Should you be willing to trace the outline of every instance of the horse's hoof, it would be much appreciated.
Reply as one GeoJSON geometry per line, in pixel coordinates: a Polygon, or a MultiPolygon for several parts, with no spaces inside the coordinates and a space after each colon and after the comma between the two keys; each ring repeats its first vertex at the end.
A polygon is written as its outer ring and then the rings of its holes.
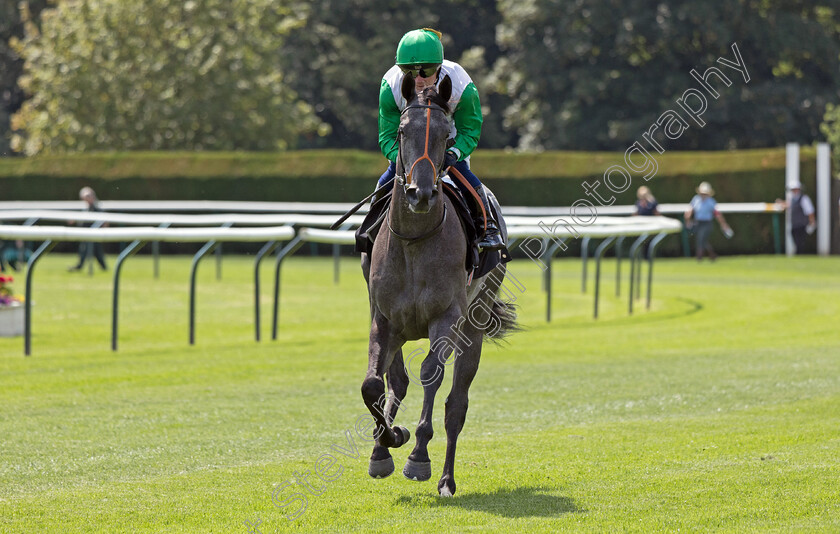
{"type": "Polygon", "coordinates": [[[410,434],[409,430],[405,427],[401,426],[394,427],[395,432],[396,430],[397,435],[401,437],[401,442],[400,439],[396,439],[396,442],[393,448],[398,448],[408,442],[410,438],[410,434]]]}
{"type": "Polygon", "coordinates": [[[442,479],[439,483],[438,487],[439,493],[441,497],[452,497],[455,493],[456,487],[453,479],[442,479]]]}
{"type": "Polygon", "coordinates": [[[431,462],[416,462],[408,458],[403,470],[403,475],[408,479],[416,481],[425,481],[431,479],[431,462]]]}
{"type": "Polygon", "coordinates": [[[395,468],[393,459],[391,456],[381,460],[370,460],[368,473],[372,477],[377,479],[389,477],[394,472],[395,468]]]}

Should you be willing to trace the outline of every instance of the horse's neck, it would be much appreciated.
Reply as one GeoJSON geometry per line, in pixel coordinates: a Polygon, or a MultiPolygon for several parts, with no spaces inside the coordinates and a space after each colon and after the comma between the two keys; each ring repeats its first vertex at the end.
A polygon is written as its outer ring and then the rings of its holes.
{"type": "Polygon", "coordinates": [[[412,212],[409,207],[404,191],[401,186],[395,183],[390,206],[390,223],[392,230],[403,236],[412,237],[420,236],[436,228],[441,222],[444,215],[445,196],[442,191],[435,205],[429,213],[419,214],[412,212]]]}

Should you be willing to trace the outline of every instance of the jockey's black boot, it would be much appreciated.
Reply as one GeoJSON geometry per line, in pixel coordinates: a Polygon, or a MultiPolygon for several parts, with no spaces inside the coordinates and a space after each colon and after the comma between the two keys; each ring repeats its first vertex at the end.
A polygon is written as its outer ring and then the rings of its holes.
{"type": "MultiPolygon", "coordinates": [[[[479,247],[483,249],[499,249],[505,246],[499,232],[498,225],[493,216],[487,196],[485,191],[483,185],[479,185],[475,190],[483,203],[484,209],[487,215],[487,225],[485,234],[479,243],[479,247]]],[[[479,228],[483,227],[483,220],[479,224],[479,228]]]]}

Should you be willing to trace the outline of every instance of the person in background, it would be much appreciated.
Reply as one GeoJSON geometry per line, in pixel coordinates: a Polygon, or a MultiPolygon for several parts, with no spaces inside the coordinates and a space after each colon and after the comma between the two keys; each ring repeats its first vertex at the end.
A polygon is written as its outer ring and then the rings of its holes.
{"type": "Polygon", "coordinates": [[[791,236],[795,244],[796,254],[800,254],[804,253],[807,235],[813,234],[816,228],[815,213],[814,205],[809,196],[802,193],[802,188],[801,183],[797,181],[790,184],[788,187],[791,193],[790,200],[787,207],[790,211],[791,229],[791,236]]]}
{"type": "Polygon", "coordinates": [[[660,215],[658,208],[658,203],[647,186],[642,186],[637,189],[636,215],[639,216],[647,216],[660,215]]]}
{"type": "Polygon", "coordinates": [[[714,191],[708,182],[702,182],[696,190],[696,195],[691,199],[689,208],[685,214],[685,223],[687,228],[694,228],[696,239],[696,257],[698,261],[702,261],[704,250],[708,253],[710,260],[714,261],[717,256],[709,241],[714,219],[717,219],[726,237],[730,238],[734,233],[721,213],[716,208],[717,203],[713,197],[714,191]]]}
{"type": "Polygon", "coordinates": [[[0,271],[5,271],[5,264],[15,271],[19,271],[23,265],[29,260],[32,253],[31,249],[21,240],[17,240],[14,242],[0,243],[0,271]]]}
{"type": "Polygon", "coordinates": [[[0,241],[0,272],[6,272],[6,258],[5,260],[7,250],[9,247],[9,243],[7,242],[0,241]]]}
{"type": "MultiPolygon", "coordinates": [[[[79,258],[77,264],[68,268],[68,272],[72,272],[81,270],[88,255],[91,252],[103,270],[107,270],[102,244],[97,242],[79,242],[79,258]]],[[[87,211],[94,212],[101,212],[102,210],[98,203],[98,199],[93,189],[89,187],[83,187],[79,193],[79,198],[87,203],[87,211]]],[[[91,224],[79,223],[83,226],[91,226],[91,224]]]]}

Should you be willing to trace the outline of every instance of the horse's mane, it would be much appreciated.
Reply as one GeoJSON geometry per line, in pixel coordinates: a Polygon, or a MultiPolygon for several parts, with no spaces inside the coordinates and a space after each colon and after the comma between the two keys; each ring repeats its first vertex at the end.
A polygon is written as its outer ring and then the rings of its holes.
{"type": "Polygon", "coordinates": [[[448,115],[450,112],[450,108],[448,102],[443,99],[438,93],[436,88],[433,85],[424,89],[422,93],[418,94],[418,98],[424,105],[427,101],[439,106],[443,109],[444,113],[448,115]]]}

